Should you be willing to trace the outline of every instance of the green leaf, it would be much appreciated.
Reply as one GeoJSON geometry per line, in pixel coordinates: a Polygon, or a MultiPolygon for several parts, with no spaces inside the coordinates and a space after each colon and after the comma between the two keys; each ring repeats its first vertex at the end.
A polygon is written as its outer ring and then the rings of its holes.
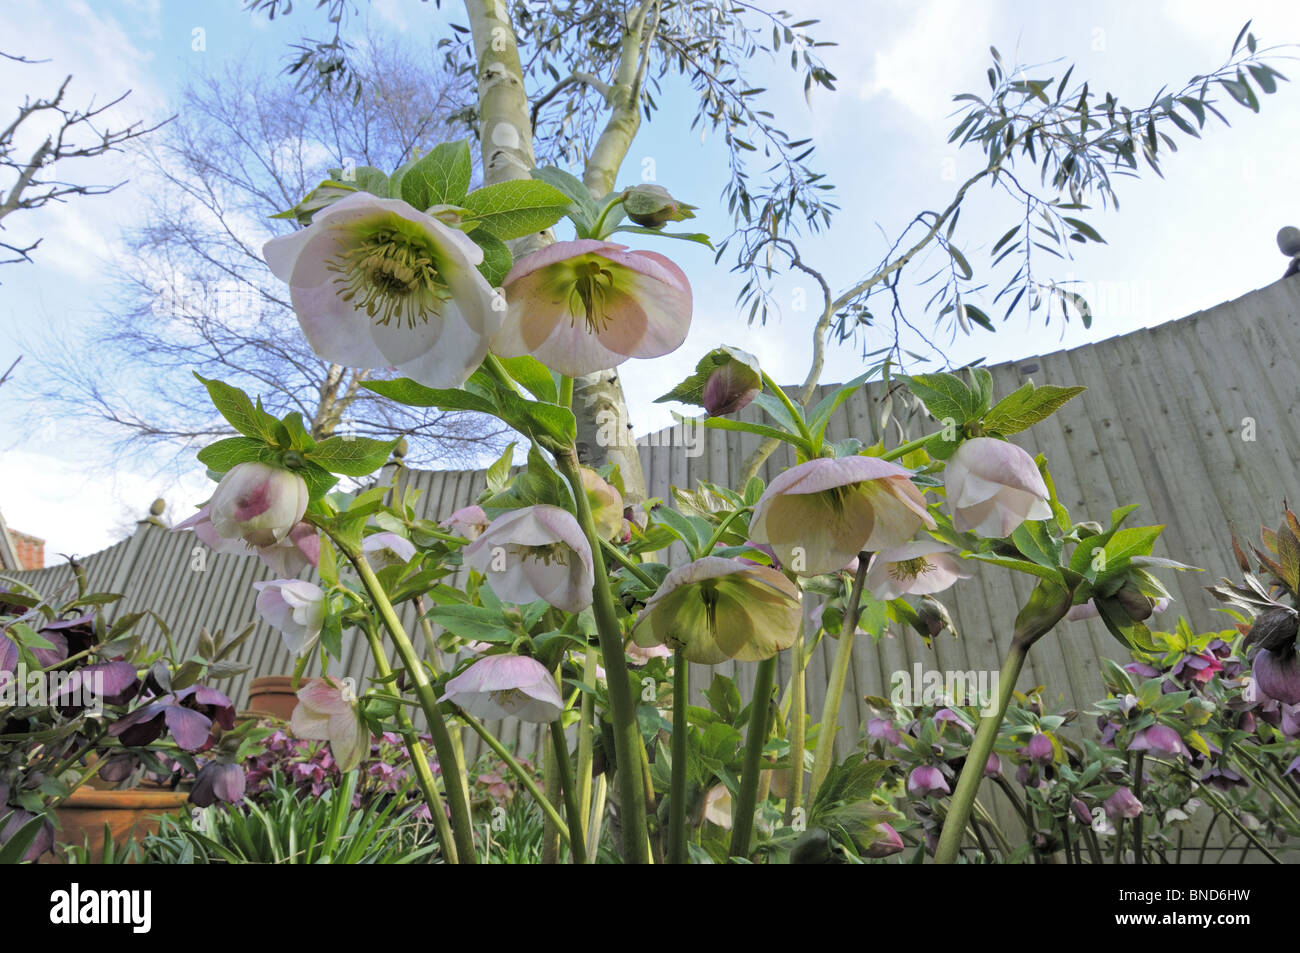
{"type": "Polygon", "coordinates": [[[987,431],[1003,435],[1008,435],[1020,432],[1048,417],[1063,405],[1087,388],[1080,386],[1064,387],[1052,385],[1037,387],[1030,381],[997,403],[983,418],[983,427],[987,431]]]}
{"type": "Polygon", "coordinates": [[[538,180],[522,178],[485,186],[464,197],[461,203],[473,216],[472,220],[500,239],[509,240],[537,233],[553,225],[566,215],[572,203],[568,196],[553,186],[538,180]]]}
{"type": "Polygon", "coordinates": [[[520,357],[499,359],[510,377],[519,383],[540,400],[555,404],[558,399],[558,392],[553,373],[544,365],[528,354],[520,357]]]}
{"type": "Polygon", "coordinates": [[[259,439],[270,444],[276,443],[276,426],[278,422],[273,416],[254,406],[249,397],[241,389],[217,380],[209,380],[196,373],[195,377],[205,386],[215,407],[235,430],[247,437],[259,439]]]}
{"type": "Polygon", "coordinates": [[[728,723],[734,723],[741,712],[741,700],[739,692],[733,680],[724,676],[715,674],[706,695],[714,713],[728,723]]]}
{"type": "Polygon", "coordinates": [[[959,427],[978,417],[980,412],[979,397],[957,376],[947,373],[935,373],[904,378],[911,392],[924,403],[931,416],[937,421],[953,420],[959,427]]]}
{"type": "Polygon", "coordinates": [[[503,241],[493,234],[479,227],[467,235],[482,249],[484,256],[483,261],[477,266],[480,273],[492,287],[497,288],[502,286],[513,264],[513,256],[503,241]]]}
{"type": "Polygon", "coordinates": [[[1053,537],[1048,530],[1048,524],[1043,521],[1025,521],[1013,532],[1010,538],[1023,555],[1035,563],[1055,570],[1059,568],[1062,549],[1061,541],[1053,537]]]}
{"type": "Polygon", "coordinates": [[[541,443],[549,449],[557,446],[567,448],[576,440],[576,419],[570,409],[553,404],[528,400],[508,391],[503,391],[499,396],[501,407],[499,415],[502,420],[518,431],[541,443]]]}
{"type": "Polygon", "coordinates": [[[407,378],[385,381],[365,381],[362,386],[380,395],[409,406],[436,407],[445,411],[470,411],[496,415],[497,407],[487,398],[463,389],[436,389],[427,387],[407,378]]]}
{"type": "Polygon", "coordinates": [[[277,451],[260,440],[249,437],[233,437],[216,441],[199,451],[197,455],[198,460],[211,470],[218,473],[224,473],[240,463],[256,461],[267,463],[275,462],[278,456],[277,451]]]}
{"type": "Polygon", "coordinates": [[[358,189],[383,198],[389,197],[389,189],[390,185],[388,175],[376,168],[368,166],[359,166],[354,171],[355,178],[350,184],[355,185],[358,189]]]}
{"type": "Polygon", "coordinates": [[[434,606],[425,614],[429,620],[465,640],[499,643],[514,641],[518,633],[506,626],[500,611],[480,606],[464,605],[434,606]]]}
{"type": "Polygon", "coordinates": [[[532,169],[531,175],[534,179],[544,182],[558,190],[570,199],[574,205],[568,211],[583,232],[590,232],[599,216],[599,210],[589,190],[583,182],[568,172],[553,166],[532,169]]]}
{"type": "Polygon", "coordinates": [[[637,225],[620,225],[610,230],[612,232],[624,232],[643,235],[654,235],[660,237],[681,240],[703,245],[713,251],[714,247],[708,235],[704,233],[674,233],[637,225]]]}
{"type": "Polygon", "coordinates": [[[360,437],[337,436],[322,440],[308,456],[310,460],[334,473],[356,477],[368,476],[386,463],[396,445],[396,440],[386,441],[360,437]]]}
{"type": "Polygon", "coordinates": [[[472,162],[468,140],[439,144],[427,154],[397,172],[391,184],[399,190],[400,198],[421,211],[436,205],[464,205],[472,174],[472,162]]]}
{"type": "Polygon", "coordinates": [[[293,471],[303,478],[308,488],[310,501],[315,501],[324,497],[338,481],[337,477],[317,464],[309,461],[306,466],[298,468],[293,471]]]}
{"type": "MultiPolygon", "coordinates": [[[[21,864],[25,855],[47,821],[45,814],[37,814],[16,830],[0,848],[0,865],[21,864]]],[[[0,830],[8,825],[13,812],[6,812],[0,819],[0,830]]]]}
{"type": "Polygon", "coordinates": [[[834,412],[873,375],[874,371],[869,371],[850,381],[826,396],[807,414],[807,425],[815,440],[821,440],[834,412]]]}
{"type": "Polygon", "coordinates": [[[1059,569],[1053,569],[1035,562],[993,555],[970,552],[964,552],[963,557],[973,559],[1036,576],[1043,579],[1058,583],[1063,580],[1059,569]]]}
{"type": "Polygon", "coordinates": [[[488,489],[493,493],[498,493],[505,489],[509,482],[512,464],[517,441],[512,441],[498,458],[487,470],[485,475],[488,489]]]}
{"type": "Polygon", "coordinates": [[[768,437],[789,443],[803,451],[806,457],[812,458],[816,456],[811,447],[798,436],[771,426],[732,419],[724,417],[710,417],[705,420],[705,427],[713,429],[722,429],[752,433],[764,437],[768,437]]]}

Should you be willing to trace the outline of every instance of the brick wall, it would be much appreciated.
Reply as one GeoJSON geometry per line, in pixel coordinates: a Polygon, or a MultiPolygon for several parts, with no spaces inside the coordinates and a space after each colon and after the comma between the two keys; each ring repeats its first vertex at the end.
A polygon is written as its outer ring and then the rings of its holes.
{"type": "Polygon", "coordinates": [[[44,540],[21,532],[10,529],[9,534],[13,542],[17,557],[23,570],[31,570],[44,568],[44,540]]]}

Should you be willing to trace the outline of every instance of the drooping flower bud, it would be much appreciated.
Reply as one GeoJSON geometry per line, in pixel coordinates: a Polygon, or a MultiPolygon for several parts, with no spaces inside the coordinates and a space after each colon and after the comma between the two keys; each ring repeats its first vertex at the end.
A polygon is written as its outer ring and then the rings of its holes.
{"type": "Polygon", "coordinates": [[[1148,751],[1168,757],[1178,756],[1189,757],[1189,751],[1176,730],[1168,726],[1156,723],[1138,731],[1130,741],[1128,747],[1128,751],[1148,751]]]}
{"type": "Polygon", "coordinates": [[[290,470],[258,462],[244,462],[232,467],[220,480],[207,507],[208,517],[216,534],[227,540],[241,539],[251,546],[271,546],[289,535],[304,515],[309,498],[308,489],[302,477],[290,470]]]}
{"type": "Polygon", "coordinates": [[[281,579],[253,583],[259,594],[255,606],[266,621],[280,632],[285,646],[297,656],[302,656],[310,649],[322,631],[326,614],[326,599],[324,591],[318,586],[305,580],[281,579]]]}
{"type": "Polygon", "coordinates": [[[357,766],[370,751],[370,732],[361,714],[353,680],[349,678],[336,680],[327,676],[310,682],[297,693],[298,703],[291,716],[290,728],[297,737],[310,740],[324,740],[329,743],[331,754],[342,772],[347,772],[357,766]]]}
{"type": "Polygon", "coordinates": [[[872,842],[864,853],[867,858],[880,858],[887,857],[902,851],[905,845],[900,835],[891,825],[882,822],[876,825],[876,830],[881,836],[872,842]]]}
{"type": "Polygon", "coordinates": [[[1289,646],[1294,647],[1300,623],[1296,610],[1285,606],[1277,606],[1256,617],[1244,641],[1246,645],[1254,644],[1267,651],[1277,653],[1289,646]]]}
{"type": "Polygon", "coordinates": [[[1053,742],[1049,735],[1040,732],[1035,734],[1030,740],[1027,746],[1027,753],[1032,760],[1042,762],[1051,762],[1054,758],[1055,754],[1053,742]]]}
{"type": "Polygon", "coordinates": [[[762,379],[756,359],[744,352],[728,348],[724,350],[732,358],[721,363],[710,373],[703,386],[701,398],[704,407],[709,416],[722,416],[738,412],[752,402],[762,389],[762,379]]]}
{"type": "Polygon", "coordinates": [[[1143,812],[1144,808],[1142,804],[1134,795],[1129,787],[1125,786],[1115,791],[1111,796],[1104,801],[1103,808],[1107,816],[1115,824],[1121,819],[1133,819],[1143,812]]]}
{"type": "Polygon", "coordinates": [[[655,184],[641,184],[628,189],[623,193],[623,208],[630,220],[644,227],[659,228],[670,222],[694,218],[693,211],[698,207],[681,202],[673,197],[666,188],[655,184]]]}

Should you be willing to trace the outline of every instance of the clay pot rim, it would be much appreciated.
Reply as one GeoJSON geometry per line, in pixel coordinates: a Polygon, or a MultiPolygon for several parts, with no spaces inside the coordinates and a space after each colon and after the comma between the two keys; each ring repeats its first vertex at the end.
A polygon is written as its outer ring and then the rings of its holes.
{"type": "Polygon", "coordinates": [[[67,808],[80,809],[104,809],[127,810],[150,809],[172,809],[188,802],[188,791],[155,791],[137,789],[119,790],[99,790],[82,787],[76,790],[58,806],[60,810],[67,808]]]}
{"type": "MultiPolygon", "coordinates": [[[[272,675],[268,676],[259,676],[252,679],[249,684],[250,694],[259,691],[283,691],[297,693],[293,687],[295,680],[293,675],[272,675]]],[[[315,678],[305,676],[297,680],[299,690],[315,678]]]]}

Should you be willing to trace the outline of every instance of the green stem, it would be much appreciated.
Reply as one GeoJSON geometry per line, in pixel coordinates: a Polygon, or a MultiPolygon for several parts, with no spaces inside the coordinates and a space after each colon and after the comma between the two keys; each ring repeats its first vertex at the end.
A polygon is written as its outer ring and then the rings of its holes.
{"type": "Polygon", "coordinates": [[[658,585],[655,580],[640,567],[637,562],[624,553],[613,543],[601,538],[601,548],[605,554],[612,558],[633,575],[642,583],[652,589],[656,589],[658,585]]]}
{"type": "Polygon", "coordinates": [[[935,863],[949,864],[956,863],[965,829],[990,755],[993,749],[1006,711],[1013,695],[1027,652],[1018,639],[1013,640],[999,675],[999,700],[996,714],[982,718],[967,756],[943,826],[935,857],[935,863]]]}
{"type": "MultiPolygon", "coordinates": [[[[437,790],[437,784],[413,724],[404,707],[398,706],[396,717],[400,733],[404,740],[414,768],[418,784],[428,805],[442,849],[443,856],[447,863],[454,864],[458,862],[457,846],[450,827],[443,801],[437,790]]],[[[378,632],[372,621],[362,626],[367,638],[375,664],[375,671],[380,679],[388,679],[393,672],[378,632]]]]}
{"type": "Polygon", "coordinates": [[[589,690],[582,692],[578,742],[577,769],[578,796],[584,834],[589,830],[588,821],[592,799],[592,770],[594,759],[593,733],[597,659],[597,647],[589,644],[586,651],[583,672],[583,684],[589,690]]]}
{"type": "Polygon", "coordinates": [[[624,203],[619,199],[608,204],[601,212],[600,216],[594,224],[592,228],[591,237],[602,240],[608,236],[603,231],[607,217],[613,209],[620,207],[624,203]]]}
{"type": "Polygon", "coordinates": [[[684,659],[680,645],[674,652],[673,697],[673,723],[671,741],[671,774],[669,800],[669,838],[666,863],[673,864],[687,864],[686,825],[687,758],[687,735],[689,728],[686,718],[689,689],[689,663],[684,659]]]}
{"type": "Polygon", "coordinates": [[[785,408],[797,426],[800,437],[806,442],[811,450],[816,450],[815,442],[805,420],[803,410],[795,405],[781,387],[772,380],[766,372],[761,372],[762,381],[767,388],[771,390],[785,408]]]}
{"type": "Polygon", "coordinates": [[[767,738],[770,700],[778,658],[774,655],[758,663],[745,744],[743,766],[740,788],[733,811],[731,840],[729,852],[732,857],[748,858],[756,805],[756,798],[763,751],[767,738]]]}
{"type": "Polygon", "coordinates": [[[583,831],[583,820],[570,766],[568,749],[563,726],[559,718],[550,723],[551,735],[568,824],[570,852],[573,864],[584,864],[586,860],[586,850],[583,831]]]}
{"type": "Polygon", "coordinates": [[[806,720],[805,629],[802,619],[791,657],[793,669],[791,677],[789,726],[787,735],[789,744],[789,770],[788,787],[784,819],[787,826],[792,825],[795,808],[802,808],[806,720]]]}
{"type": "Polygon", "coordinates": [[[567,375],[562,375],[560,379],[558,401],[559,405],[568,408],[572,407],[574,383],[573,378],[567,375]]]}
{"type": "Polygon", "coordinates": [[[883,454],[880,459],[888,461],[895,460],[912,452],[923,447],[927,443],[936,436],[942,434],[942,430],[907,442],[883,454]]]}
{"type": "MultiPolygon", "coordinates": [[[[644,790],[641,766],[644,749],[636,716],[636,705],[629,682],[621,627],[610,588],[608,575],[601,560],[594,579],[593,609],[604,666],[606,670],[611,719],[617,767],[625,863],[644,864],[650,861],[644,790]]],[[[596,530],[581,477],[576,453],[572,447],[555,453],[558,467],[569,483],[575,500],[578,520],[595,553],[600,552],[600,536],[596,530]]]]}
{"type": "MultiPolygon", "coordinates": [[[[427,673],[392,604],[365,556],[359,552],[347,552],[388,630],[424,712],[443,776],[458,777],[466,773],[458,758],[427,673]]],[[[447,803],[450,810],[453,837],[460,863],[476,863],[471,812],[462,784],[449,782],[446,786],[447,803]]]]}
{"type": "Polygon", "coordinates": [[[742,514],[752,509],[752,507],[743,507],[728,514],[714,531],[705,546],[700,552],[700,556],[706,556],[710,554],[732,522],[742,514]]]}
{"type": "Polygon", "coordinates": [[[808,795],[810,801],[814,800],[818,790],[829,772],[834,755],[834,744],[842,698],[851,662],[855,636],[860,616],[861,599],[869,557],[864,551],[858,555],[859,564],[854,579],[840,633],[839,641],[823,705],[818,741],[808,795]]]}
{"type": "Polygon", "coordinates": [[[567,825],[555,807],[538,786],[533,778],[490,731],[470,714],[462,710],[457,713],[470,729],[480,736],[493,752],[504,762],[520,783],[529,793],[547,818],[556,825],[562,838],[567,842],[569,837],[567,825]]]}
{"type": "MultiPolygon", "coordinates": [[[[1143,855],[1143,814],[1139,813],[1133,820],[1133,835],[1134,865],[1140,865],[1144,862],[1143,855]]],[[[1133,771],[1133,795],[1136,800],[1141,801],[1144,769],[1144,752],[1138,751],[1135,756],[1135,761],[1133,771]]]]}

